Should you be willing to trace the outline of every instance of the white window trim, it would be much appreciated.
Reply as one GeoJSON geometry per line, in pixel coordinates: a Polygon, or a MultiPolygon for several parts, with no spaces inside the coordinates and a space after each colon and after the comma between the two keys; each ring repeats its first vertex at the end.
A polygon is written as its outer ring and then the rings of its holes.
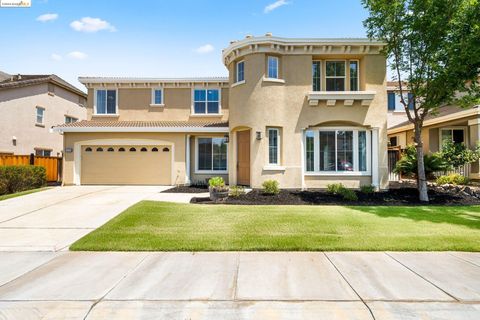
{"type": "Polygon", "coordinates": [[[357,59],[352,59],[348,60],[348,66],[349,84],[349,91],[360,91],[360,61],[357,59]],[[350,68],[350,63],[352,62],[356,62],[357,64],[357,90],[352,90],[350,82],[351,82],[351,80],[350,73],[351,75],[350,68]]]}
{"type": "MultiPolygon", "coordinates": [[[[215,136],[196,136],[195,139],[195,174],[228,174],[228,153],[229,146],[227,142],[226,144],[227,150],[226,149],[227,157],[226,170],[199,170],[198,167],[199,149],[198,145],[200,137],[201,138],[211,138],[209,139],[218,138],[223,138],[225,137],[215,136]]],[[[213,160],[213,149],[212,151],[212,162],[213,160]]]]}
{"type": "MultiPolygon", "coordinates": [[[[443,147],[442,135],[442,131],[453,130],[463,130],[464,134],[464,144],[467,146],[469,146],[469,141],[467,133],[468,133],[468,127],[466,126],[451,126],[447,127],[442,127],[438,128],[439,130],[439,151],[442,151],[443,147]]],[[[453,137],[453,131],[452,133],[452,139],[453,137]]]]}
{"type": "Polygon", "coordinates": [[[162,87],[155,87],[151,89],[151,102],[150,106],[153,107],[163,107],[165,106],[164,101],[164,91],[162,87]],[[159,104],[155,103],[155,91],[156,91],[159,90],[161,91],[161,103],[159,104]]]}
{"type": "Polygon", "coordinates": [[[281,144],[280,129],[275,127],[267,127],[267,166],[265,167],[280,167],[281,163],[281,144]],[[270,163],[270,156],[269,158],[270,152],[270,143],[269,145],[270,140],[269,139],[270,135],[270,131],[276,131],[277,137],[277,163],[270,163]]]}
{"type": "Polygon", "coordinates": [[[267,70],[265,78],[268,79],[281,79],[280,76],[280,64],[279,57],[270,55],[268,55],[267,58],[267,70]],[[276,69],[277,77],[270,77],[269,71],[269,62],[270,58],[271,58],[275,59],[276,63],[276,69]]]}
{"type": "MultiPolygon", "coordinates": [[[[307,164],[306,149],[304,151],[304,175],[309,176],[372,176],[372,145],[371,141],[372,137],[372,130],[358,127],[313,127],[303,131],[303,144],[306,146],[306,132],[311,130],[314,134],[314,171],[306,171],[307,164]],[[320,155],[319,136],[320,131],[354,131],[353,140],[353,154],[354,168],[358,168],[358,131],[366,131],[366,146],[367,152],[366,151],[367,160],[366,158],[367,170],[365,171],[319,171],[320,161],[319,160],[320,155]]],[[[335,134],[335,157],[337,157],[337,140],[335,134]]]]}
{"type": "MultiPolygon", "coordinates": [[[[223,115],[222,112],[222,104],[221,106],[222,95],[221,88],[217,87],[206,88],[204,87],[193,87],[191,91],[191,116],[196,117],[204,117],[215,116],[219,116],[223,115]],[[218,113],[208,113],[208,100],[204,101],[206,102],[206,113],[195,113],[195,99],[194,94],[195,90],[218,90],[218,95],[219,93],[218,100],[219,106],[218,113]]],[[[205,99],[208,99],[207,95],[205,99]]]]}
{"type": "Polygon", "coordinates": [[[100,88],[94,89],[94,111],[93,116],[102,117],[115,117],[119,116],[119,110],[118,103],[119,97],[118,92],[118,88],[111,88],[105,87],[107,88],[100,88]],[[111,90],[116,90],[115,113],[103,113],[101,114],[97,113],[97,91],[99,91],[100,90],[106,90],[104,91],[111,90]]]}
{"type": "Polygon", "coordinates": [[[312,67],[313,65],[313,63],[318,62],[320,65],[320,90],[316,91],[313,90],[313,68],[312,68],[311,72],[312,71],[311,77],[312,83],[312,91],[315,92],[322,91],[322,82],[323,84],[322,77],[323,72],[322,68],[323,64],[322,65],[322,60],[315,59],[313,60],[312,61],[312,67]]]}
{"type": "Polygon", "coordinates": [[[349,71],[349,69],[347,69],[347,60],[343,59],[326,59],[325,62],[325,77],[324,75],[325,83],[325,87],[324,87],[326,92],[337,92],[335,91],[328,91],[327,88],[327,79],[331,78],[334,79],[339,79],[343,78],[344,80],[344,91],[347,91],[347,81],[346,83],[347,75],[347,71],[349,71]],[[343,77],[339,76],[327,76],[327,63],[330,62],[343,62],[344,64],[345,70],[345,74],[343,77]]]}
{"type": "Polygon", "coordinates": [[[388,137],[388,141],[386,142],[390,145],[388,146],[395,147],[399,147],[400,145],[400,135],[392,135],[388,137]],[[391,146],[390,143],[390,139],[392,138],[396,138],[397,140],[397,144],[395,146],[391,146]]]}
{"type": "Polygon", "coordinates": [[[236,67],[235,79],[235,83],[239,84],[241,83],[245,83],[245,60],[241,60],[237,62],[236,63],[235,67],[236,67]],[[243,80],[239,80],[238,76],[239,74],[239,64],[242,63],[243,63],[243,80]]]}
{"type": "Polygon", "coordinates": [[[45,108],[40,106],[36,106],[35,111],[35,124],[38,125],[44,126],[45,124],[45,108]],[[42,122],[38,122],[38,110],[42,110],[43,111],[42,114],[41,119],[42,117],[42,122]]]}

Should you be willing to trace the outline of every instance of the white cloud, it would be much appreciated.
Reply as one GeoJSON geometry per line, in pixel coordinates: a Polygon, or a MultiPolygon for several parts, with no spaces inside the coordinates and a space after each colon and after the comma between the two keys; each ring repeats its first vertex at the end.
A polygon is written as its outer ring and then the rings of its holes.
{"type": "Polygon", "coordinates": [[[72,59],[81,60],[83,60],[87,58],[88,57],[87,54],[84,53],[79,51],[73,51],[69,53],[68,52],[67,56],[72,59]]]}
{"type": "Polygon", "coordinates": [[[289,4],[291,2],[287,2],[286,0],[278,0],[268,5],[264,8],[264,13],[269,13],[274,10],[282,6],[289,4]]]}
{"type": "Polygon", "coordinates": [[[52,54],[51,55],[51,59],[57,61],[58,61],[62,60],[62,56],[58,54],[54,53],[52,54]]]}
{"type": "Polygon", "coordinates": [[[195,48],[195,52],[202,54],[208,53],[214,51],[214,47],[210,44],[206,44],[201,46],[196,49],[195,48]]]}
{"type": "Polygon", "coordinates": [[[103,30],[107,30],[111,32],[115,32],[116,30],[117,29],[108,22],[99,18],[85,17],[84,17],[79,20],[76,20],[70,23],[70,25],[74,30],[82,32],[86,32],[91,33],[103,30]]]}
{"type": "Polygon", "coordinates": [[[53,21],[57,19],[59,15],[55,13],[49,13],[41,15],[36,18],[37,21],[44,22],[53,21]]]}

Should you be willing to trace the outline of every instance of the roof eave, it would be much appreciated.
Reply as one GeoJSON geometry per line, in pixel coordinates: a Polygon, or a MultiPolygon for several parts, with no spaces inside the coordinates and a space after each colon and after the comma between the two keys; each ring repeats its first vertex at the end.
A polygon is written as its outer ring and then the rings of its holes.
{"type": "Polygon", "coordinates": [[[58,126],[51,128],[51,132],[57,132],[61,133],[70,132],[74,133],[75,132],[81,133],[82,132],[88,133],[89,132],[148,132],[183,133],[229,133],[229,127],[66,127],[58,126]]]}

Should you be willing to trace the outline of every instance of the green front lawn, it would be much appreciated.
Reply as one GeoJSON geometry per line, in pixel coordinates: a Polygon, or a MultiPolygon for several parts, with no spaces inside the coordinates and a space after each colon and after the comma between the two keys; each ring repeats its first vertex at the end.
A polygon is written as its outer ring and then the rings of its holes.
{"type": "Polygon", "coordinates": [[[10,194],[0,195],[0,201],[4,200],[21,196],[42,191],[49,189],[49,187],[45,187],[41,188],[33,189],[15,193],[10,194]]]}
{"type": "Polygon", "coordinates": [[[441,250],[480,251],[480,206],[436,207],[432,206],[418,207],[361,206],[357,207],[331,206],[248,206],[176,204],[163,202],[143,201],[133,206],[101,227],[77,241],[71,246],[70,250],[94,250],[135,251],[139,250],[180,251],[277,250],[419,250],[441,250]]]}

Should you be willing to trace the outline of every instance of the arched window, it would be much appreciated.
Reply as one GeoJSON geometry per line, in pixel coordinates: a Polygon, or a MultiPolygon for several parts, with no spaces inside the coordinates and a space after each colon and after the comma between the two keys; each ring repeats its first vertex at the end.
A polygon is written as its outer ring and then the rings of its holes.
{"type": "Polygon", "coordinates": [[[88,147],[84,150],[87,152],[92,152],[92,148],[88,147]]]}
{"type": "Polygon", "coordinates": [[[158,148],[154,147],[153,147],[151,151],[154,152],[158,152],[158,148]]]}
{"type": "Polygon", "coordinates": [[[169,148],[165,147],[165,149],[164,147],[162,151],[165,152],[169,152],[169,148]]]}
{"type": "Polygon", "coordinates": [[[98,152],[103,152],[103,148],[99,147],[95,150],[98,152]]]}
{"type": "Polygon", "coordinates": [[[114,152],[114,148],[110,147],[106,150],[109,152],[114,152]]]}
{"type": "Polygon", "coordinates": [[[120,152],[125,152],[125,148],[122,147],[117,150],[120,152]]]}
{"type": "Polygon", "coordinates": [[[148,151],[147,148],[143,147],[141,148],[141,152],[147,152],[148,151]]]}
{"type": "Polygon", "coordinates": [[[132,147],[128,150],[131,152],[136,152],[136,148],[132,147]]]}

